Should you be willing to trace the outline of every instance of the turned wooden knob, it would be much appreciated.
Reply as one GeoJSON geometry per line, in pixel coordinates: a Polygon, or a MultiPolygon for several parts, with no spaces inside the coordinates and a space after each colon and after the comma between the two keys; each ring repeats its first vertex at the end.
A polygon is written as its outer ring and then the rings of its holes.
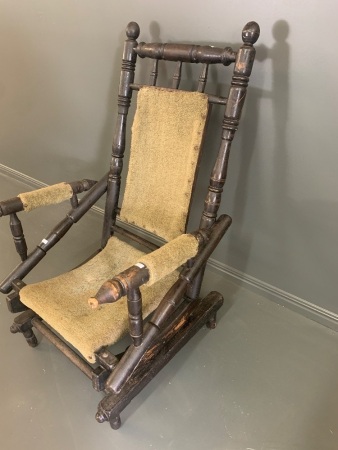
{"type": "Polygon", "coordinates": [[[243,29],[242,34],[242,39],[244,43],[253,45],[258,39],[260,34],[260,28],[259,26],[256,22],[252,21],[246,24],[243,29]]]}
{"type": "Polygon", "coordinates": [[[136,39],[139,37],[140,32],[140,28],[138,24],[135,22],[130,22],[127,26],[126,30],[126,34],[128,38],[137,40],[136,39]]]}

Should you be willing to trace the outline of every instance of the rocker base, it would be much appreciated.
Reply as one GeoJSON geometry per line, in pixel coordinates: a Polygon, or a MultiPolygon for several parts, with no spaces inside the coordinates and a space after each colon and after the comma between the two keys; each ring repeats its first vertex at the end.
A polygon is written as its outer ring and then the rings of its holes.
{"type": "Polygon", "coordinates": [[[120,414],[131,401],[155,376],[173,357],[196,333],[196,332],[206,324],[212,324],[211,328],[215,328],[216,324],[215,319],[216,313],[223,303],[223,298],[221,294],[217,292],[210,292],[204,299],[191,302],[185,310],[171,323],[168,326],[144,355],[134,372],[119,393],[111,393],[104,397],[98,406],[98,411],[96,415],[96,420],[101,423],[108,420],[114,430],[120,427],[120,414]],[[116,427],[117,422],[117,417],[119,423],[116,427]]]}

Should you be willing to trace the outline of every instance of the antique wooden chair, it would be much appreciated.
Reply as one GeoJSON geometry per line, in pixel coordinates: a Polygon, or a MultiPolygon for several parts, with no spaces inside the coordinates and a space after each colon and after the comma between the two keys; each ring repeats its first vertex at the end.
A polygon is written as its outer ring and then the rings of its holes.
{"type": "Polygon", "coordinates": [[[208,259],[231,223],[231,217],[218,214],[232,140],[237,129],[255,56],[254,44],[259,36],[259,26],[254,22],[247,23],[242,32],[243,44],[237,52],[229,48],[182,44],[138,43],[139,26],[132,21],[127,27],[118,97],[118,114],[110,170],[98,181],[86,180],[59,184],[23,194],[0,203],[0,216],[10,216],[10,226],[16,248],[22,261],[1,283],[0,290],[7,295],[7,306],[12,313],[19,313],[10,329],[12,333],[21,332],[30,346],[35,347],[38,343],[33,331],[34,327],[71,360],[92,382],[93,388],[106,394],[98,405],[97,422],[109,421],[113,429],[119,429],[121,412],[132,399],[203,325],[216,326],[216,312],[223,303],[222,294],[213,291],[201,300],[199,296],[204,270],[208,259]],[[105,194],[106,198],[101,248],[79,267],[58,277],[27,286],[22,280],[81,217],[105,194]],[[220,144],[205,200],[199,230],[185,235],[192,193],[211,104],[225,109],[219,135],[220,144]],[[64,219],[28,254],[22,226],[17,213],[60,202],[70,198],[71,209],[64,219]],[[205,93],[209,64],[227,66],[233,63],[234,67],[228,98],[205,93]],[[133,122],[130,158],[123,201],[119,207],[120,185],[128,112],[133,92],[137,92],[137,107],[133,122]],[[182,63],[200,63],[201,68],[196,91],[179,90],[182,63]],[[149,86],[133,83],[137,57],[153,59],[149,86]],[[176,62],[171,88],[157,87],[159,59],[176,62]],[[141,234],[131,233],[128,223],[161,237],[167,242],[158,248],[141,234]],[[114,355],[110,347],[129,331],[132,342],[123,354],[114,355]],[[79,201],[77,194],[87,191],[79,201]]]}

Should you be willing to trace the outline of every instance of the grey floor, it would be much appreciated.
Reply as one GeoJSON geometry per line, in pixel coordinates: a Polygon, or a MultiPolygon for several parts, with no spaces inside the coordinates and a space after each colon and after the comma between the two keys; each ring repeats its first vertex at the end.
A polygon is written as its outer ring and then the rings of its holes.
{"type": "MultiPolygon", "coordinates": [[[[125,410],[122,415],[123,425],[119,431],[112,431],[107,424],[98,424],[94,418],[97,404],[101,396],[92,389],[87,379],[44,339],[36,349],[29,348],[21,336],[9,334],[13,317],[7,310],[3,295],[0,301],[1,370],[0,374],[1,392],[0,445],[1,450],[34,449],[40,450],[105,449],[179,449],[276,450],[324,450],[338,449],[338,334],[235,284],[229,283],[218,274],[208,271],[203,290],[214,289],[224,292],[226,303],[219,317],[218,327],[213,332],[203,328],[189,343],[125,410]]],[[[28,280],[35,280],[58,273],[77,264],[86,253],[94,249],[99,238],[100,216],[92,212],[83,222],[78,224],[58,247],[51,252],[28,280]]],[[[28,242],[38,243],[64,209],[60,206],[50,209],[40,225],[29,224],[41,214],[37,210],[24,217],[28,242]]],[[[2,253],[0,271],[1,279],[17,261],[9,239],[7,218],[1,218],[0,237],[2,253]]],[[[4,175],[0,175],[0,198],[4,199],[31,188],[4,175]]]]}

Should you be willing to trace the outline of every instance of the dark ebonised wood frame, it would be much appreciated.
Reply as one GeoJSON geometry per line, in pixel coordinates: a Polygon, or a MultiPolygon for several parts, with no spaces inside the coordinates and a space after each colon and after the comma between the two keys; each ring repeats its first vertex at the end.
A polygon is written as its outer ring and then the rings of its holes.
{"type": "Polygon", "coordinates": [[[1,283],[0,291],[7,294],[8,309],[13,313],[22,312],[15,319],[11,329],[12,333],[21,332],[30,346],[36,346],[38,342],[33,332],[34,327],[68,357],[92,382],[94,389],[106,392],[105,398],[99,403],[96,418],[98,422],[109,421],[112,428],[117,429],[121,425],[120,414],[132,399],[205,323],[211,328],[216,327],[216,313],[223,303],[222,295],[213,291],[203,299],[199,299],[200,289],[207,260],[231,224],[231,217],[218,214],[227,173],[231,145],[239,123],[255,55],[254,44],[259,36],[259,26],[254,22],[249,22],[244,28],[242,34],[243,44],[237,52],[227,47],[223,49],[215,47],[179,44],[138,43],[139,26],[132,22],[127,26],[118,96],[118,113],[112,148],[110,171],[99,181],[86,180],[70,183],[72,187],[71,209],[64,219],[53,229],[29,255],[21,223],[17,215],[24,207],[18,197],[0,203],[0,216],[10,215],[10,226],[16,249],[22,261],[1,283]],[[99,303],[118,301],[123,295],[127,296],[132,343],[122,355],[114,355],[106,348],[102,348],[96,353],[98,366],[94,368],[84,360],[49,328],[34,312],[26,308],[20,301],[20,291],[25,284],[22,280],[43,258],[46,254],[89,209],[106,193],[106,200],[101,249],[105,246],[110,236],[116,232],[145,245],[152,250],[157,246],[116,224],[126,137],[127,117],[133,92],[143,85],[133,83],[137,57],[153,59],[149,82],[153,86],[157,84],[159,60],[176,61],[176,66],[173,76],[171,88],[179,89],[183,63],[193,63],[202,65],[197,88],[197,92],[205,92],[209,64],[234,65],[231,84],[227,98],[208,94],[209,102],[225,108],[222,126],[221,142],[210,180],[199,227],[196,233],[199,243],[199,251],[196,257],[187,263],[179,278],[165,296],[143,329],[142,312],[142,300],[139,287],[148,280],[148,269],[134,266],[113,278],[95,297],[99,303]],[[79,202],[77,194],[87,191],[79,202]]]}

